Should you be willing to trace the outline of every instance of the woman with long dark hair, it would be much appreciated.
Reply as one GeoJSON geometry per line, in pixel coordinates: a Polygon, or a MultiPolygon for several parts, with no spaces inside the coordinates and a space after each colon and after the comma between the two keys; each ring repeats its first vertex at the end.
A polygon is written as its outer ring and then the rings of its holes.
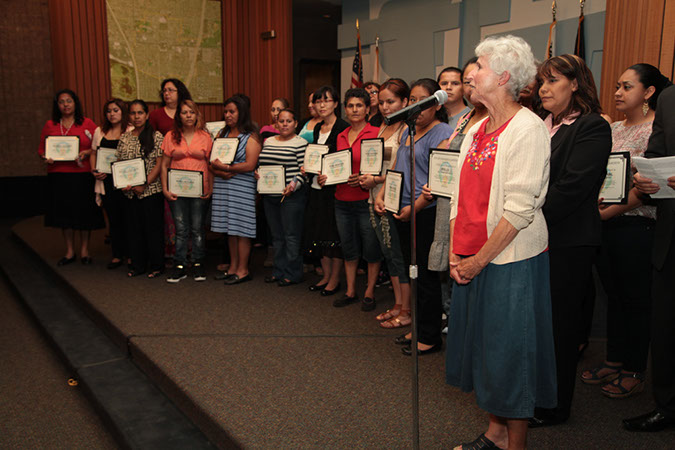
{"type": "Polygon", "coordinates": [[[162,81],[160,91],[161,107],[154,110],[150,113],[149,120],[151,126],[157,131],[164,135],[174,128],[174,119],[177,112],[178,106],[183,100],[192,100],[191,94],[185,85],[181,80],[174,78],[167,78],[162,81]]]}
{"type": "Polygon", "coordinates": [[[230,257],[229,270],[220,277],[227,285],[243,283],[252,279],[249,273],[249,259],[252,243],[252,239],[256,237],[256,182],[254,174],[261,148],[261,139],[256,126],[252,122],[250,111],[250,99],[238,93],[224,101],[224,116],[225,126],[217,137],[239,137],[239,144],[233,162],[229,164],[223,164],[217,159],[212,162],[209,169],[214,176],[211,227],[212,231],[227,234],[230,257]]]}
{"type": "Polygon", "coordinates": [[[105,224],[101,210],[96,206],[94,187],[95,180],[91,172],[90,159],[92,139],[96,126],[93,121],[85,117],[79,97],[71,89],[63,89],[54,95],[52,107],[52,118],[45,123],[40,138],[39,154],[47,164],[48,169],[47,210],[45,216],[45,226],[61,228],[66,246],[66,254],[57,263],[58,267],[69,264],[76,260],[74,245],[74,230],[80,231],[80,255],[82,264],[87,265],[93,263],[89,251],[89,242],[91,230],[104,228],[105,224]],[[47,136],[77,136],[79,140],[79,153],[75,161],[56,161],[45,157],[45,145],[47,136]]]}
{"type": "Polygon", "coordinates": [[[126,197],[125,207],[126,225],[131,263],[127,276],[134,277],[148,272],[148,278],[156,278],[163,270],[163,212],[164,204],[160,179],[160,172],[163,136],[148,123],[148,105],[142,100],[138,99],[130,102],[130,121],[133,129],[123,134],[120,138],[116,154],[118,160],[140,158],[144,160],[146,171],[146,184],[139,186],[121,188],[126,197]]]}
{"type": "Polygon", "coordinates": [[[117,149],[121,135],[128,130],[129,119],[127,106],[121,99],[109,99],[104,105],[103,110],[104,122],[95,130],[92,142],[92,151],[91,160],[92,172],[97,180],[97,193],[101,193],[101,202],[108,218],[112,260],[107,264],[107,269],[114,269],[122,265],[122,259],[129,256],[129,251],[126,233],[126,224],[124,212],[124,195],[121,191],[114,188],[112,177],[105,173],[100,173],[96,169],[99,148],[117,149]]]}

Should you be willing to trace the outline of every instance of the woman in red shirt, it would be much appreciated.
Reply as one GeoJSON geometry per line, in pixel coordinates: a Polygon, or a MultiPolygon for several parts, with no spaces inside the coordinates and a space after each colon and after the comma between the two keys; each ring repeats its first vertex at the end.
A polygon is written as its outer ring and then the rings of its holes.
{"type": "Polygon", "coordinates": [[[66,254],[57,263],[58,267],[75,262],[76,257],[74,247],[74,230],[80,231],[80,254],[82,264],[88,265],[92,263],[88,248],[91,230],[104,228],[103,215],[95,203],[94,178],[92,174],[89,159],[93,134],[97,126],[92,120],[84,117],[82,105],[77,95],[71,89],[64,89],[56,93],[53,102],[52,119],[47,121],[42,130],[40,142],[39,153],[48,166],[47,210],[45,216],[45,226],[61,228],[66,246],[66,254]],[[75,161],[55,161],[45,156],[45,145],[47,136],[77,136],[79,140],[79,155],[75,161]]]}

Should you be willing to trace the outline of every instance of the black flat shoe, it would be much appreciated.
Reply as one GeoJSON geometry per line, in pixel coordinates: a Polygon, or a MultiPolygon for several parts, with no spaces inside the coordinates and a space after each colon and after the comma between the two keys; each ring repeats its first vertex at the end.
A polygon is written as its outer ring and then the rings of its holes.
{"type": "Polygon", "coordinates": [[[338,292],[340,289],[341,287],[339,282],[338,284],[335,288],[331,290],[325,289],[325,288],[321,290],[321,296],[331,296],[338,292]]]}
{"type": "Polygon", "coordinates": [[[358,295],[350,296],[345,295],[341,298],[334,300],[333,305],[334,307],[339,308],[344,307],[357,302],[359,301],[358,295]]]}
{"type": "Polygon", "coordinates": [[[247,275],[243,277],[239,277],[238,275],[234,274],[232,276],[227,278],[224,282],[224,284],[229,285],[234,285],[239,284],[253,280],[249,273],[247,275]]]}
{"type": "Polygon", "coordinates": [[[320,291],[324,290],[327,285],[327,283],[323,283],[325,284],[318,284],[310,285],[308,289],[313,292],[320,291]]]}
{"type": "Polygon", "coordinates": [[[90,265],[93,263],[93,259],[90,257],[86,256],[81,258],[81,263],[84,265],[90,265]]]}
{"type": "Polygon", "coordinates": [[[281,279],[277,283],[279,287],[285,287],[297,284],[299,283],[297,282],[285,279],[281,279]]]}
{"type": "MultiPolygon", "coordinates": [[[[442,344],[437,344],[428,349],[424,350],[417,349],[417,354],[420,356],[440,352],[443,348],[442,344]]],[[[402,353],[407,356],[411,356],[412,354],[411,346],[406,346],[402,348],[402,353]]]]}
{"type": "Polygon", "coordinates": [[[76,260],[76,256],[72,256],[71,258],[63,257],[57,261],[57,266],[64,266],[72,263],[76,260]]]}
{"type": "Polygon", "coordinates": [[[279,278],[272,276],[268,276],[264,278],[264,282],[267,283],[272,283],[279,282],[280,280],[279,278]]]}
{"type": "Polygon", "coordinates": [[[409,345],[411,344],[411,340],[410,338],[406,338],[406,333],[403,334],[394,338],[394,343],[398,345],[409,345]]]}
{"type": "Polygon", "coordinates": [[[538,410],[535,410],[535,416],[528,419],[528,428],[540,428],[554,426],[562,424],[566,422],[568,418],[563,416],[557,415],[549,410],[542,409],[538,410]]]}
{"type": "Polygon", "coordinates": [[[675,426],[675,418],[668,417],[656,410],[633,418],[625,419],[622,422],[625,429],[629,431],[650,432],[657,432],[675,426]]]}
{"type": "Polygon", "coordinates": [[[112,262],[112,261],[107,264],[107,269],[109,270],[113,270],[119,268],[123,263],[121,260],[120,261],[114,262],[112,262]]]}

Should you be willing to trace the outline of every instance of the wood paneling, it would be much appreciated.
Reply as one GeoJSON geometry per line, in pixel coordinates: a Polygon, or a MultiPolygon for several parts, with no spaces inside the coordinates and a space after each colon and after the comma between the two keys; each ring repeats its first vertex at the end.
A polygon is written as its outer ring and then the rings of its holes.
{"type": "Polygon", "coordinates": [[[665,75],[672,78],[673,74],[673,48],[675,40],[675,0],[614,0],[607,2],[606,10],[600,100],[605,112],[616,120],[622,119],[615,109],[614,96],[616,81],[626,68],[637,63],[648,63],[660,68],[665,75]]]}

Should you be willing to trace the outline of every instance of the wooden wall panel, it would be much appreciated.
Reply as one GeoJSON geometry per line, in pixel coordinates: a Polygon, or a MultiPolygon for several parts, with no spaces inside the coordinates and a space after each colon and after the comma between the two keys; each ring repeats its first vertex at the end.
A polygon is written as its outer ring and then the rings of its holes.
{"type": "Polygon", "coordinates": [[[660,67],[664,74],[672,78],[673,74],[673,43],[675,39],[675,0],[615,0],[607,1],[603,50],[602,75],[600,98],[604,111],[617,121],[623,118],[615,109],[614,96],[616,81],[623,71],[631,65],[642,62],[660,67]]]}

